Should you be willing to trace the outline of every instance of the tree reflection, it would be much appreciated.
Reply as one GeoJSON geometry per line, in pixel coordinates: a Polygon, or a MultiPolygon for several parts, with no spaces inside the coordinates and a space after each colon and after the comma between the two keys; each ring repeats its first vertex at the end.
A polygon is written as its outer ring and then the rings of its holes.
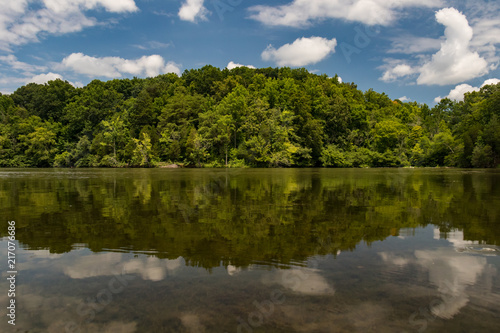
{"type": "MultiPolygon", "coordinates": [[[[461,170],[379,170],[305,169],[267,170],[79,170],[75,171],[19,170],[3,171],[0,179],[1,219],[16,220],[18,240],[28,249],[47,249],[54,253],[68,252],[81,242],[94,252],[109,251],[130,251],[151,253],[160,258],[175,259],[182,256],[188,265],[210,268],[221,266],[243,267],[258,261],[280,264],[302,261],[313,255],[323,255],[352,250],[361,242],[369,244],[399,235],[399,230],[434,224],[444,232],[454,229],[463,229],[464,239],[500,245],[500,172],[473,172],[461,170]]],[[[4,223],[0,232],[5,237],[7,230],[4,223]]]]}

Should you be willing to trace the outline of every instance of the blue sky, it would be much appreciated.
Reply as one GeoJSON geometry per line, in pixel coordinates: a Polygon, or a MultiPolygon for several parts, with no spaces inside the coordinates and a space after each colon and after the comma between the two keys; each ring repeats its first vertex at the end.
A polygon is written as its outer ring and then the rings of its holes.
{"type": "Polygon", "coordinates": [[[484,84],[499,82],[500,9],[499,1],[429,0],[281,0],[275,1],[243,0],[0,0],[0,92],[8,94],[28,82],[42,83],[60,77],[80,87],[95,79],[107,80],[117,78],[153,76],[168,72],[181,73],[185,70],[210,64],[220,68],[237,66],[272,67],[282,66],[303,67],[316,74],[339,75],[344,82],[354,82],[362,90],[373,89],[387,94],[392,98],[434,105],[441,98],[463,99],[464,92],[477,90],[484,84]]]}

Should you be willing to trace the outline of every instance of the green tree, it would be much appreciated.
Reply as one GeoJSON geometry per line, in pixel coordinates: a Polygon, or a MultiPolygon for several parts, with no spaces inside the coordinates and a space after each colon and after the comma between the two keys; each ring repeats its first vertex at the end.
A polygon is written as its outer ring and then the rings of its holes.
{"type": "Polygon", "coordinates": [[[448,162],[455,160],[446,157],[457,154],[457,144],[454,138],[449,130],[446,130],[435,135],[431,142],[426,159],[426,164],[430,166],[455,166],[448,162]]]}
{"type": "Polygon", "coordinates": [[[133,156],[131,160],[131,166],[149,167],[153,167],[156,163],[156,157],[152,153],[152,147],[151,140],[148,134],[144,132],[141,133],[141,138],[137,139],[134,138],[133,141],[135,145],[135,148],[133,152],[133,156]]]}
{"type": "Polygon", "coordinates": [[[43,84],[30,83],[16,90],[11,96],[15,103],[20,106],[27,109],[30,114],[38,116],[45,121],[51,119],[54,121],[58,121],[62,118],[64,109],[67,104],[76,94],[76,90],[69,82],[56,79],[43,84]]]}
{"type": "Polygon", "coordinates": [[[385,120],[376,124],[373,130],[373,134],[375,146],[379,152],[383,153],[387,150],[392,150],[402,146],[407,135],[407,132],[403,124],[397,121],[393,120],[385,120]]]}
{"type": "Polygon", "coordinates": [[[28,158],[30,158],[32,162],[32,165],[39,167],[48,167],[52,166],[53,160],[56,154],[57,150],[56,143],[57,145],[56,139],[57,135],[52,129],[50,125],[46,124],[44,126],[40,126],[35,128],[33,132],[24,137],[26,141],[27,148],[25,152],[28,158]]]}
{"type": "Polygon", "coordinates": [[[88,135],[92,136],[95,129],[102,121],[113,117],[115,113],[119,112],[123,102],[122,95],[114,90],[107,88],[104,82],[98,80],[94,80],[83,88],[75,98],[68,104],[64,110],[64,123],[67,123],[66,134],[68,140],[73,140],[82,135],[88,135]]]}
{"type": "Polygon", "coordinates": [[[219,154],[223,153],[225,160],[225,165],[228,166],[228,158],[229,148],[231,144],[231,138],[235,128],[234,121],[231,115],[219,115],[216,111],[212,111],[202,115],[202,124],[200,128],[200,134],[209,142],[212,147],[214,147],[219,154]]]}
{"type": "Polygon", "coordinates": [[[127,139],[127,130],[124,122],[120,119],[120,115],[116,115],[111,121],[103,120],[100,125],[102,134],[102,140],[101,145],[109,147],[112,151],[112,155],[115,160],[117,160],[117,150],[123,147],[127,139]]]}
{"type": "Polygon", "coordinates": [[[496,114],[491,117],[491,119],[484,129],[483,140],[485,144],[491,147],[493,159],[493,164],[496,165],[500,164],[500,123],[496,114]]]}
{"type": "Polygon", "coordinates": [[[474,148],[472,156],[472,165],[477,168],[489,168],[494,166],[494,159],[492,147],[488,145],[479,144],[474,148]]]}
{"type": "Polygon", "coordinates": [[[349,158],[345,152],[339,149],[334,145],[328,145],[323,151],[320,159],[322,166],[329,167],[333,167],[344,168],[352,166],[352,162],[350,162],[349,158]]]}
{"type": "Polygon", "coordinates": [[[96,157],[90,153],[91,147],[91,142],[87,136],[82,136],[77,143],[75,148],[72,154],[72,158],[76,167],[91,167],[96,165],[96,157]]]}
{"type": "Polygon", "coordinates": [[[198,133],[195,128],[192,128],[188,137],[186,147],[186,159],[189,164],[194,164],[198,167],[201,167],[203,162],[210,156],[206,148],[202,137],[198,133]]]}

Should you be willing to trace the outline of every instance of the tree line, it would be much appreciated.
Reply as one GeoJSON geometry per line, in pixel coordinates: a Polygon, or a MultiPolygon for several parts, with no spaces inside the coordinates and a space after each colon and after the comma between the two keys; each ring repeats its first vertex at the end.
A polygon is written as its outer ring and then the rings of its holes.
{"type": "Polygon", "coordinates": [[[304,69],[276,68],[251,69],[244,67],[222,70],[208,65],[198,69],[186,70],[180,77],[175,74],[166,74],[151,78],[118,79],[107,81],[94,80],[84,87],[76,88],[66,81],[56,80],[43,84],[29,83],[9,95],[0,95],[0,167],[151,167],[172,164],[194,167],[375,167],[438,166],[487,168],[498,166],[500,161],[500,84],[485,86],[479,91],[466,94],[463,103],[444,99],[432,108],[425,104],[392,100],[385,94],[369,90],[362,93],[354,83],[342,83],[338,78],[313,74],[304,69]]]}

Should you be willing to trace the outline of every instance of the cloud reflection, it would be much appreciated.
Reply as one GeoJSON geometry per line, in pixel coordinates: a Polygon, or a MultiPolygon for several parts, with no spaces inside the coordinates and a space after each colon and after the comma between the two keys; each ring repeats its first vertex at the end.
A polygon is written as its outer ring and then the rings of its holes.
{"type": "Polygon", "coordinates": [[[459,313],[462,308],[466,306],[469,301],[469,297],[468,288],[476,284],[485,271],[491,271],[485,257],[481,256],[474,256],[459,250],[468,246],[478,244],[475,242],[464,240],[463,232],[456,231],[445,234],[440,233],[439,229],[435,229],[433,238],[437,240],[445,238],[454,247],[443,247],[433,250],[416,250],[413,257],[407,256],[402,256],[389,252],[383,252],[379,253],[380,257],[386,262],[401,268],[408,265],[418,265],[428,272],[429,281],[432,285],[436,286],[439,294],[440,300],[438,304],[433,304],[430,309],[433,315],[444,319],[448,319],[452,318],[459,313]]]}
{"type": "Polygon", "coordinates": [[[160,259],[155,257],[141,258],[137,258],[126,260],[123,254],[119,253],[100,253],[79,257],[63,268],[63,272],[68,276],[75,279],[79,279],[102,276],[111,276],[115,274],[124,273],[130,274],[132,273],[139,274],[144,280],[159,281],[165,279],[168,274],[171,274],[182,265],[184,259],[180,258],[174,260],[160,259]]]}
{"type": "Polygon", "coordinates": [[[467,292],[467,287],[475,284],[487,265],[486,259],[482,257],[464,256],[458,253],[445,248],[435,250],[425,250],[415,251],[416,262],[429,272],[429,281],[437,287],[443,302],[431,308],[432,313],[437,316],[442,318],[449,319],[455,316],[468,303],[469,299],[467,292]]]}
{"type": "Polygon", "coordinates": [[[185,313],[180,316],[181,321],[183,325],[189,333],[203,333],[205,332],[205,328],[201,323],[199,316],[196,315],[191,313],[185,313]]]}
{"type": "Polygon", "coordinates": [[[266,284],[279,284],[286,289],[290,290],[293,292],[305,295],[318,296],[333,295],[335,292],[334,288],[330,285],[326,279],[319,274],[317,270],[306,268],[294,268],[287,270],[279,270],[274,272],[272,276],[265,276],[262,281],[266,284]]]}

